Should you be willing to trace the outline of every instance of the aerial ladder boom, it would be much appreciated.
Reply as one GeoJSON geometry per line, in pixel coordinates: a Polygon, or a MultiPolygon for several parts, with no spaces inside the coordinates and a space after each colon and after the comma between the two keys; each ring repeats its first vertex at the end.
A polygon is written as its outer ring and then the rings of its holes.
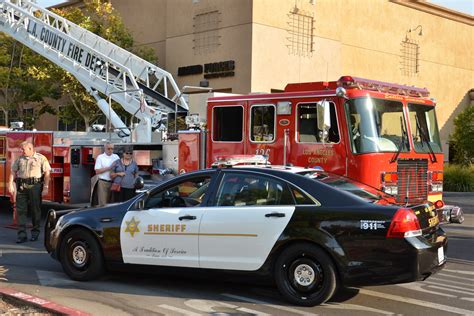
{"type": "Polygon", "coordinates": [[[73,75],[95,98],[99,107],[115,128],[120,129],[122,134],[129,135],[130,131],[115,112],[110,108],[108,102],[100,96],[99,92],[119,103],[125,110],[139,119],[135,142],[150,142],[152,129],[159,126],[163,114],[188,110],[188,106],[171,74],[139,57],[63,18],[39,6],[32,1],[22,0],[0,0],[0,31],[4,32],[73,75]]]}

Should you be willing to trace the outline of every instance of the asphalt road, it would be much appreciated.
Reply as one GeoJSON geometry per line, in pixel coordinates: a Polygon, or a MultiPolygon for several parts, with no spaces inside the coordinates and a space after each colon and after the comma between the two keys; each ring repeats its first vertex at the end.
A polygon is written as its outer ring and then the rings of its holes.
{"type": "Polygon", "coordinates": [[[261,280],[257,282],[253,279],[242,277],[237,279],[221,274],[204,274],[175,269],[171,273],[168,269],[152,275],[136,272],[121,272],[110,274],[97,281],[91,282],[76,282],[69,279],[62,271],[60,264],[49,257],[43,247],[42,240],[19,245],[15,244],[16,231],[5,227],[12,222],[9,214],[0,213],[0,288],[10,288],[26,293],[95,315],[210,315],[368,315],[372,314],[399,315],[474,315],[474,194],[446,194],[446,202],[464,207],[466,219],[462,225],[453,224],[444,226],[449,236],[448,262],[444,270],[423,282],[345,290],[323,306],[308,308],[293,306],[285,303],[271,283],[261,280]],[[2,267],[9,270],[2,273],[2,267]],[[8,280],[1,281],[2,276],[8,280]]]}

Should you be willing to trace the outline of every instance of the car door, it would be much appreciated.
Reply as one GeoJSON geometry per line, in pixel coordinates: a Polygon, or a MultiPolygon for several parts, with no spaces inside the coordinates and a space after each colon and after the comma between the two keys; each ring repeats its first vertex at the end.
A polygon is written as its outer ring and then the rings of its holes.
{"type": "Polygon", "coordinates": [[[193,267],[198,267],[198,241],[199,225],[203,212],[201,204],[204,200],[211,178],[210,174],[202,176],[186,177],[181,180],[175,181],[163,188],[153,191],[144,201],[144,209],[128,211],[123,220],[120,234],[123,259],[125,263],[174,266],[193,267]]]}
{"type": "Polygon", "coordinates": [[[216,195],[210,202],[213,206],[205,208],[199,231],[200,267],[208,268],[244,270],[255,270],[262,266],[270,251],[290,220],[295,209],[293,197],[286,184],[282,181],[250,172],[223,171],[216,195]]]}

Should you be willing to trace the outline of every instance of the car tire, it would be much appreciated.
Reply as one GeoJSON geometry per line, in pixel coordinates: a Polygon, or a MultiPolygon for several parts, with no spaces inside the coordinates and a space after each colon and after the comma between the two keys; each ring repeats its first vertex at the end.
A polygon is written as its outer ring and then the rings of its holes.
{"type": "Polygon", "coordinates": [[[79,281],[86,281],[96,279],[104,272],[103,256],[99,245],[97,241],[91,233],[83,229],[74,229],[66,234],[62,241],[60,251],[60,261],[64,271],[71,279],[79,281]]]}
{"type": "Polygon", "coordinates": [[[305,243],[290,246],[281,252],[275,263],[274,277],[279,291],[289,302],[303,306],[313,306],[321,304],[330,299],[336,291],[337,285],[337,279],[335,267],[331,259],[322,249],[315,245],[305,243]]]}

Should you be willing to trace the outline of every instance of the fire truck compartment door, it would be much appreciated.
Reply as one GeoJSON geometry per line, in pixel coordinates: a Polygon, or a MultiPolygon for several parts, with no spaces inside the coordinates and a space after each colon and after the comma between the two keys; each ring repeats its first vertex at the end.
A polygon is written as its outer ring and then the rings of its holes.
{"type": "Polygon", "coordinates": [[[287,225],[294,211],[295,206],[228,206],[206,207],[204,213],[199,232],[200,268],[208,268],[251,271],[256,270],[262,266],[274,245],[287,225]]]}

